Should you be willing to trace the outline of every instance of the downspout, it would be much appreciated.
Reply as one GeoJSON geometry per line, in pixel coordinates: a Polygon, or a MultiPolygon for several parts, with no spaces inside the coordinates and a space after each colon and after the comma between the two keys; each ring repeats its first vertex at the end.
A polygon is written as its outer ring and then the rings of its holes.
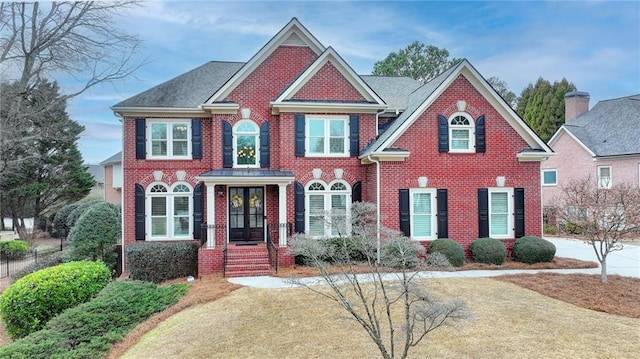
{"type": "Polygon", "coordinates": [[[379,123],[379,115],[384,113],[386,111],[385,109],[381,109],[380,112],[376,112],[375,119],[375,129],[376,139],[379,135],[378,129],[379,123]]]}
{"type": "MultiPolygon", "coordinates": [[[[121,165],[122,178],[121,199],[120,205],[121,211],[121,239],[120,237],[121,245],[121,266],[123,273],[125,270],[125,256],[124,225],[124,219],[125,217],[123,212],[124,198],[124,190],[125,192],[124,183],[124,150],[125,146],[124,141],[124,136],[125,132],[124,125],[124,116],[115,112],[114,113],[121,124],[122,132],[121,165]]],[[[113,176],[113,169],[112,171],[112,178],[113,176]]]]}
{"type": "Polygon", "coordinates": [[[380,235],[381,227],[381,216],[380,211],[381,213],[380,204],[380,163],[378,160],[374,160],[369,154],[366,158],[370,161],[376,163],[376,202],[378,209],[376,217],[376,225],[377,247],[377,263],[380,263],[381,241],[380,235]]]}

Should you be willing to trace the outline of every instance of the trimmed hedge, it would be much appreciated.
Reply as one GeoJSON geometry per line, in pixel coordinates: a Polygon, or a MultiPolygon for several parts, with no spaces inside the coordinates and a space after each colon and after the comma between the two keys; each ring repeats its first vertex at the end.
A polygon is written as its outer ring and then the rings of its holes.
{"type": "Polygon", "coordinates": [[[428,251],[429,254],[437,252],[444,254],[451,265],[455,267],[463,266],[465,257],[464,250],[459,243],[452,239],[446,238],[441,238],[435,240],[430,243],[428,251]]]}
{"type": "Polygon", "coordinates": [[[69,262],[32,273],[18,280],[6,290],[0,298],[0,313],[5,324],[7,332],[11,338],[20,338],[43,328],[47,321],[66,309],[71,308],[92,298],[111,281],[111,274],[109,270],[102,262],[69,262]]]}
{"type": "Polygon", "coordinates": [[[148,281],[158,283],[168,280],[197,274],[198,244],[192,240],[187,242],[158,242],[136,243],[128,246],[126,250],[127,260],[131,278],[137,280],[148,281]]]}
{"type": "Polygon", "coordinates": [[[515,241],[512,251],[512,259],[515,261],[530,264],[542,262],[550,262],[555,258],[556,248],[554,244],[542,238],[533,236],[524,236],[515,241]]]}
{"type": "Polygon", "coordinates": [[[474,261],[480,263],[494,264],[499,265],[503,264],[506,258],[506,247],[500,240],[486,237],[488,238],[480,238],[475,240],[470,247],[471,255],[474,261]]]}
{"type": "Polygon", "coordinates": [[[52,252],[42,255],[38,253],[38,258],[37,262],[33,262],[19,270],[10,274],[12,281],[15,281],[27,275],[37,271],[64,263],[67,255],[67,251],[62,251],[52,252]]]}
{"type": "Polygon", "coordinates": [[[0,251],[2,255],[2,258],[12,260],[19,259],[23,259],[30,250],[29,243],[21,240],[11,240],[13,241],[0,242],[0,251]]]}

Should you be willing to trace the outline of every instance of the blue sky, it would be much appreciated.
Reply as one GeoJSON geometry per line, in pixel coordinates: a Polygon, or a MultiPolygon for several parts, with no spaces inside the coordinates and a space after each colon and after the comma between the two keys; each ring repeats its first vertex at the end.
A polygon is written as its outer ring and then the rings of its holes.
{"type": "Polygon", "coordinates": [[[511,90],[519,95],[523,88],[541,77],[552,82],[566,78],[577,86],[578,90],[591,93],[591,107],[601,100],[626,96],[640,93],[640,2],[576,1],[538,2],[503,1],[495,2],[389,2],[377,1],[331,2],[289,1],[285,2],[151,1],[136,9],[127,10],[117,24],[132,34],[137,34],[144,44],[137,59],[149,61],[133,77],[121,83],[97,87],[70,102],[68,108],[71,117],[86,127],[79,144],[85,163],[99,163],[121,149],[121,125],[109,107],[118,102],[212,60],[246,62],[294,16],[325,46],[331,46],[360,74],[370,74],[375,62],[415,41],[448,49],[452,57],[467,58],[485,78],[496,76],[507,82],[511,90]]]}

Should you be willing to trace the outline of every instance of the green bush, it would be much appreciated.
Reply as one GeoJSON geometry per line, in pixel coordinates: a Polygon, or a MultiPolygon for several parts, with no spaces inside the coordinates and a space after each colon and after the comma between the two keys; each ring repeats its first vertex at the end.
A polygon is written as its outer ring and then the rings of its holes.
{"type": "Polygon", "coordinates": [[[18,280],[5,291],[0,298],[0,314],[10,337],[14,338],[21,338],[42,328],[48,320],[67,309],[89,300],[111,281],[111,273],[103,263],[97,262],[70,262],[41,270],[30,274],[18,280]]]}
{"type": "Polygon", "coordinates": [[[43,255],[38,252],[37,262],[33,262],[19,270],[10,274],[11,280],[15,281],[29,274],[37,271],[43,269],[64,263],[67,255],[67,250],[63,251],[50,252],[43,255]]]}
{"type": "Polygon", "coordinates": [[[424,258],[425,252],[424,248],[420,244],[405,237],[384,241],[381,246],[381,262],[386,266],[399,269],[408,269],[416,267],[420,262],[420,258],[424,258]]]}
{"type": "Polygon", "coordinates": [[[108,285],[92,300],[65,311],[48,322],[45,328],[0,349],[0,358],[22,358],[37,359],[60,358],[102,358],[106,356],[113,345],[120,340],[137,325],[155,313],[159,312],[176,303],[187,290],[186,284],[177,284],[167,287],[159,287],[151,283],[128,281],[123,282],[113,282],[108,285]]]}
{"type": "Polygon", "coordinates": [[[81,216],[94,205],[98,203],[105,203],[100,201],[89,201],[87,202],[81,203],[71,211],[68,215],[66,225],[69,230],[70,230],[74,227],[81,216]]]}
{"type": "Polygon", "coordinates": [[[474,261],[480,263],[494,264],[499,265],[503,264],[506,258],[506,247],[500,240],[492,238],[480,238],[473,241],[470,247],[471,255],[474,261]]]}
{"type": "Polygon", "coordinates": [[[73,203],[63,207],[58,211],[54,217],[53,222],[54,232],[56,237],[66,237],[69,231],[69,227],[67,225],[67,220],[69,215],[75,208],[80,205],[77,203],[73,203]]]}
{"type": "Polygon", "coordinates": [[[464,250],[459,243],[452,239],[446,238],[441,238],[435,240],[431,242],[429,246],[428,253],[433,253],[438,252],[444,254],[451,265],[455,267],[463,266],[465,257],[464,250]]]}
{"type": "Polygon", "coordinates": [[[21,240],[14,240],[12,241],[0,242],[0,251],[2,255],[2,258],[11,260],[20,259],[24,258],[30,250],[29,243],[21,240]]]}
{"type": "Polygon", "coordinates": [[[158,283],[168,280],[197,274],[198,243],[192,241],[186,242],[158,242],[136,243],[128,246],[126,252],[131,279],[147,281],[158,283]]]}
{"type": "Polygon", "coordinates": [[[543,231],[545,234],[552,235],[557,235],[558,229],[557,231],[557,227],[549,224],[544,224],[543,231]]]}
{"type": "Polygon", "coordinates": [[[515,241],[512,251],[512,259],[515,261],[530,264],[542,262],[550,262],[555,258],[556,248],[554,244],[542,238],[533,236],[526,236],[515,241]]]}
{"type": "Polygon", "coordinates": [[[367,259],[371,257],[371,249],[368,241],[359,237],[336,237],[327,239],[331,248],[332,257],[329,261],[335,260],[361,262],[367,261],[367,259]]]}

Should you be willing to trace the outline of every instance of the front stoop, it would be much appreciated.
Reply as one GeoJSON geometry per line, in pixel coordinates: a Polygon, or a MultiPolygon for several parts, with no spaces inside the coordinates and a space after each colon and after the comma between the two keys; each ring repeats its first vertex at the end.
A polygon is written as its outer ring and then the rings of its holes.
{"type": "Polygon", "coordinates": [[[240,246],[231,244],[227,248],[227,263],[225,273],[225,277],[235,277],[256,276],[271,275],[272,273],[271,267],[269,261],[268,252],[266,244],[262,243],[255,245],[244,245],[240,246]]]}

